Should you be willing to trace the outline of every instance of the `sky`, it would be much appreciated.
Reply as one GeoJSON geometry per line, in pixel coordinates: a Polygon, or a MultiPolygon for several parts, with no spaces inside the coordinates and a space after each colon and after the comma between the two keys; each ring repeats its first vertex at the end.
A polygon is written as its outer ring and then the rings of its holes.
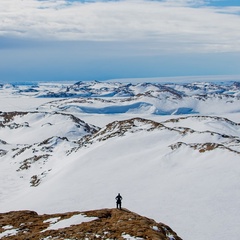
{"type": "Polygon", "coordinates": [[[0,82],[45,81],[58,81],[101,80],[128,78],[164,77],[220,75],[240,75],[240,0],[110,0],[1,0],[0,5],[0,82]]]}

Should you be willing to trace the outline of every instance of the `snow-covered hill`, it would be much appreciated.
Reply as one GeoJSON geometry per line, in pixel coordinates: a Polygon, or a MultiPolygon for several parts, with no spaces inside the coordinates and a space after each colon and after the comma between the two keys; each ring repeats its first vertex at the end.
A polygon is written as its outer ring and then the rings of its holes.
{"type": "Polygon", "coordinates": [[[6,93],[13,97],[26,96],[32,96],[40,98],[61,98],[60,100],[49,102],[41,106],[44,110],[51,110],[70,112],[75,112],[97,114],[108,114],[139,113],[139,111],[157,115],[165,115],[200,114],[225,114],[239,111],[240,93],[240,87],[239,82],[230,82],[227,84],[218,84],[201,82],[197,83],[180,84],[140,83],[136,84],[111,82],[78,82],[74,84],[62,84],[56,83],[50,84],[20,85],[2,85],[0,89],[0,96],[5,96],[6,93]],[[68,98],[67,100],[62,100],[62,98],[68,98]]]}
{"type": "Polygon", "coordinates": [[[1,107],[0,122],[0,210],[7,211],[28,209],[43,213],[53,213],[115,207],[115,195],[119,192],[123,195],[123,206],[133,211],[169,225],[185,240],[238,239],[240,218],[238,213],[240,193],[240,123],[231,119],[236,119],[239,113],[239,85],[235,83],[231,85],[216,85],[203,83],[182,85],[172,84],[163,85],[146,83],[142,84],[101,83],[97,82],[89,83],[80,82],[69,86],[59,84],[47,85],[35,87],[39,92],[25,90],[30,86],[15,86],[2,87],[0,94],[5,103],[1,107]],[[84,90],[86,95],[78,98],[52,98],[53,89],[56,96],[68,87],[68,92],[84,90]],[[179,111],[191,106],[190,116],[186,111],[179,111]],[[8,98],[11,104],[6,112],[6,102],[8,98]],[[197,114],[197,109],[209,114],[197,114]],[[27,112],[27,101],[31,101],[27,112]],[[204,96],[198,94],[204,90],[204,96]],[[92,97],[94,90],[97,97],[92,97]],[[232,114],[233,118],[226,118],[232,114]],[[44,92],[45,97],[40,98],[44,92]],[[118,91],[118,97],[114,93],[118,91]]]}

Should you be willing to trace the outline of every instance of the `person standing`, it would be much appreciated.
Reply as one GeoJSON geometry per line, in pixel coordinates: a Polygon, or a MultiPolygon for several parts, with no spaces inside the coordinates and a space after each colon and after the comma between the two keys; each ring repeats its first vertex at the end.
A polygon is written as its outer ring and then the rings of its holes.
{"type": "Polygon", "coordinates": [[[116,203],[117,209],[120,209],[121,211],[122,197],[119,192],[115,199],[117,200],[116,203]]]}

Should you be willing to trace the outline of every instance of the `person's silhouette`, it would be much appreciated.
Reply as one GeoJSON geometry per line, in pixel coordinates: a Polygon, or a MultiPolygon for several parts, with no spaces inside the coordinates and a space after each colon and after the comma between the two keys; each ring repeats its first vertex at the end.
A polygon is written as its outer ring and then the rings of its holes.
{"type": "Polygon", "coordinates": [[[121,210],[122,196],[120,194],[119,192],[115,199],[117,200],[116,203],[117,209],[120,209],[121,210]]]}

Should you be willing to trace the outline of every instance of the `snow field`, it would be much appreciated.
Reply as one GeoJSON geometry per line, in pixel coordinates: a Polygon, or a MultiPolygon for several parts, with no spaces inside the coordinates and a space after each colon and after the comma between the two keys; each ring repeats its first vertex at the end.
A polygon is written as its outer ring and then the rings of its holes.
{"type": "MultiPolygon", "coordinates": [[[[239,138],[240,134],[239,125],[233,125],[227,121],[211,118],[191,118],[181,119],[177,122],[163,122],[171,118],[178,118],[182,115],[175,116],[153,114],[156,109],[164,110],[166,114],[178,109],[183,112],[191,108],[199,112],[200,116],[205,114],[209,116],[226,117],[236,122],[239,120],[239,101],[230,102],[226,103],[226,99],[209,99],[205,102],[199,103],[195,99],[187,98],[180,104],[179,100],[169,101],[147,100],[144,96],[140,101],[153,105],[149,109],[140,104],[134,111],[128,111],[132,105],[127,103],[122,106],[118,102],[105,113],[101,112],[108,105],[95,101],[91,104],[82,105],[89,111],[90,107],[94,106],[94,112],[78,111],[79,105],[75,110],[74,115],[89,123],[102,127],[115,120],[123,120],[138,116],[164,123],[168,127],[173,128],[186,127],[200,132],[181,134],[176,131],[164,129],[147,132],[147,126],[135,125],[135,131],[141,127],[142,131],[131,133],[127,132],[124,136],[111,138],[101,142],[96,142],[68,155],[65,153],[74,143],[69,143],[53,138],[49,144],[54,146],[51,159],[45,165],[41,166],[42,170],[33,164],[28,170],[17,172],[18,162],[8,156],[3,156],[0,161],[0,208],[2,212],[27,209],[36,211],[40,213],[52,213],[70,211],[82,211],[94,209],[115,207],[115,196],[120,192],[123,197],[123,207],[148,217],[167,224],[185,240],[223,240],[227,239],[238,240],[240,218],[237,210],[240,206],[240,184],[239,180],[240,170],[240,155],[232,151],[219,148],[201,153],[196,149],[191,148],[188,144],[212,142],[223,143],[226,139],[220,135],[225,134],[239,138]],[[50,170],[38,187],[29,187],[29,176],[50,170]],[[187,143],[178,148],[171,149],[170,145],[180,142],[187,143]],[[114,114],[114,106],[119,106],[119,114],[114,114]],[[205,131],[216,132],[220,134],[205,133],[205,131]],[[99,108],[100,114],[95,114],[99,108]]],[[[83,131],[70,126],[65,117],[33,117],[29,115],[22,123],[20,118],[16,118],[16,123],[22,124],[26,121],[35,122],[30,128],[24,127],[10,131],[1,128],[0,139],[8,141],[13,145],[1,144],[1,148],[9,150],[20,143],[37,143],[49,137],[61,135],[74,139],[80,139],[83,131]]],[[[8,88],[1,96],[0,111],[33,111],[38,108],[47,112],[51,112],[52,101],[57,99],[18,97],[8,97],[12,90],[8,88]]],[[[31,157],[32,149],[20,155],[18,161],[31,157]]],[[[14,234],[14,229],[5,229],[10,234],[14,234]]],[[[239,145],[235,143],[234,149],[239,151],[239,145]]],[[[54,111],[58,110],[57,101],[54,106],[54,111]]],[[[143,87],[139,85],[137,91],[141,92],[143,87]]],[[[53,87],[53,91],[59,91],[53,87]]],[[[60,112],[64,109],[59,107],[60,112]]]]}
{"type": "Polygon", "coordinates": [[[3,206],[6,211],[12,209],[26,209],[34,210],[40,213],[52,213],[62,211],[69,211],[115,207],[114,197],[119,191],[123,197],[123,206],[131,210],[165,223],[169,225],[184,239],[214,239],[219,231],[224,228],[224,232],[218,234],[225,237],[238,232],[237,222],[239,218],[236,208],[238,204],[236,200],[240,197],[239,189],[240,185],[238,178],[240,173],[239,156],[233,153],[227,153],[221,150],[201,154],[187,147],[171,152],[165,139],[170,139],[164,135],[160,138],[157,133],[146,133],[128,134],[127,136],[98,143],[93,146],[72,155],[65,166],[56,174],[50,172],[50,177],[39,186],[24,194],[18,199],[3,206]]]}

